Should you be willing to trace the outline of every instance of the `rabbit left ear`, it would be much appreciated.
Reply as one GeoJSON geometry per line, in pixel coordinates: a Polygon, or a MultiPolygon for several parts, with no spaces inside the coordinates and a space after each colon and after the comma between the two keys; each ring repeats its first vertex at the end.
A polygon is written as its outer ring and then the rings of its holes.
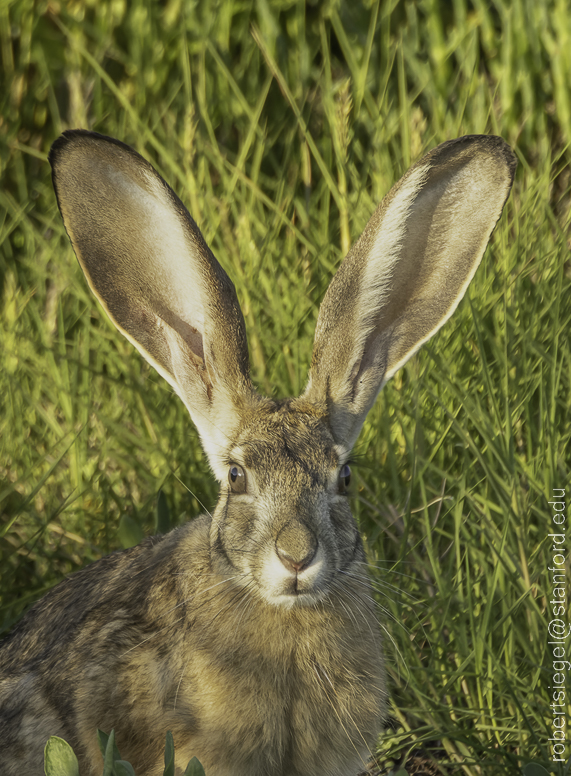
{"type": "Polygon", "coordinates": [[[216,474],[225,477],[225,464],[218,463],[239,420],[236,408],[255,396],[250,382],[248,352],[244,321],[233,284],[207,246],[199,230],[180,200],[148,162],[124,143],[90,132],[68,131],[53,144],[50,154],[55,191],[68,235],[91,288],[115,325],[174,388],[189,410],[216,474]]]}
{"type": "Polygon", "coordinates": [[[352,448],[366,416],[383,384],[445,323],[455,310],[476,270],[510,191],[516,167],[516,158],[502,138],[491,136],[467,136],[440,145],[413,166],[388,194],[372,216],[363,233],[343,262],[331,283],[319,311],[309,378],[304,397],[312,401],[326,404],[334,437],[347,448],[352,448]]]}

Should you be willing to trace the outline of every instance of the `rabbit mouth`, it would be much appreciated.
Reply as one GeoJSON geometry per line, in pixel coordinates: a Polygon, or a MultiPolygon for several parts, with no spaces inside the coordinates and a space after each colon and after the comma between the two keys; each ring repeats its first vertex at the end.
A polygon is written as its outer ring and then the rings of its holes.
{"type": "Polygon", "coordinates": [[[329,566],[323,547],[319,545],[311,559],[305,564],[297,564],[285,561],[277,551],[273,551],[263,560],[258,581],[261,594],[265,601],[274,606],[289,608],[296,606],[312,606],[319,602],[327,593],[329,578],[328,570],[329,566]]]}

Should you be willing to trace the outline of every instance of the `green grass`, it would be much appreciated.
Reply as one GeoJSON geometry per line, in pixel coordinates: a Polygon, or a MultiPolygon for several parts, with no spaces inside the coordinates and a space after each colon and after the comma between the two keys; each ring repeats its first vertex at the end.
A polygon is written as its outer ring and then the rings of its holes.
{"type": "Polygon", "coordinates": [[[518,773],[530,759],[549,766],[551,656],[548,651],[550,498],[553,489],[570,487],[571,382],[570,154],[571,118],[571,15],[564,0],[532,0],[302,3],[283,0],[45,1],[7,0],[0,4],[0,625],[7,630],[29,603],[69,572],[155,529],[157,494],[163,490],[175,524],[214,504],[216,489],[195,432],[180,402],[106,319],[86,288],[57,212],[46,156],[52,142],[65,127],[87,127],[123,139],[151,160],[186,203],[220,261],[234,280],[246,319],[254,378],[263,393],[282,395],[300,392],[306,377],[317,310],[332,273],[381,197],[417,157],[441,141],[466,133],[499,133],[515,147],[520,163],[513,194],[465,301],[450,322],[385,388],[357,443],[359,475],[353,503],[374,564],[391,684],[391,730],[380,742],[383,763],[396,759],[414,747],[424,748],[465,775],[518,773]]]}

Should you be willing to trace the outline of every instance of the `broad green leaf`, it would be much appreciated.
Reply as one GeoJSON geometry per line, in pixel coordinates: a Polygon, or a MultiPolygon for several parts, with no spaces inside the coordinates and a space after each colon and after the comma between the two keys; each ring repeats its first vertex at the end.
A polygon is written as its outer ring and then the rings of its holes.
{"type": "Polygon", "coordinates": [[[129,762],[121,760],[116,760],[114,764],[114,772],[115,776],[136,776],[134,770],[132,766],[129,762]]]}
{"type": "Polygon", "coordinates": [[[549,776],[549,772],[540,764],[531,762],[532,763],[528,763],[523,767],[522,772],[524,776],[549,776]]]}
{"type": "Polygon", "coordinates": [[[205,776],[205,771],[203,767],[197,758],[194,756],[188,764],[186,769],[183,776],[205,776]]]}
{"type": "Polygon", "coordinates": [[[111,739],[114,750],[113,755],[114,760],[120,760],[121,758],[120,754],[115,744],[114,739],[114,731],[111,731],[111,734],[108,734],[98,728],[97,735],[99,747],[104,758],[108,747],[109,740],[111,739]]]}
{"type": "Polygon", "coordinates": [[[160,490],[157,498],[156,517],[156,529],[157,533],[162,534],[166,533],[172,528],[170,512],[166,497],[163,491],[160,490]]]}
{"type": "Polygon", "coordinates": [[[165,766],[163,776],[174,776],[175,756],[173,737],[171,731],[167,731],[166,737],[164,758],[165,766]]]}
{"type": "Polygon", "coordinates": [[[115,760],[119,760],[120,756],[115,745],[114,731],[113,729],[109,735],[104,754],[104,767],[102,776],[114,776],[114,766],[115,760]]]}
{"type": "Polygon", "coordinates": [[[52,735],[47,742],[44,751],[44,768],[46,776],[79,776],[79,770],[78,761],[71,746],[63,739],[52,735]]]}
{"type": "Polygon", "coordinates": [[[127,549],[140,543],[145,536],[141,527],[133,518],[128,515],[124,515],[120,518],[118,532],[119,541],[124,549],[127,549]]]}

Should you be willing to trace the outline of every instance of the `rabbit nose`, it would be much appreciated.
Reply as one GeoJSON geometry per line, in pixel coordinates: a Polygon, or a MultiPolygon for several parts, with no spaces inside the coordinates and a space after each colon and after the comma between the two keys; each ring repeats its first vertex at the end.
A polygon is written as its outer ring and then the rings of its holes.
{"type": "Polygon", "coordinates": [[[318,542],[316,537],[312,531],[304,524],[296,521],[288,523],[280,530],[276,540],[276,552],[282,564],[289,570],[298,573],[304,570],[311,562],[317,552],[318,542]]]}

